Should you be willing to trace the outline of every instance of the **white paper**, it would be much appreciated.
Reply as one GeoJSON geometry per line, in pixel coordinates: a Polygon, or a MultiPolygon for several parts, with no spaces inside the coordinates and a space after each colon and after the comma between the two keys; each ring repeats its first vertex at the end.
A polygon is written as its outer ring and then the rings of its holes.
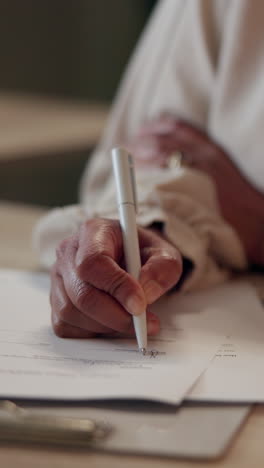
{"type": "Polygon", "coordinates": [[[7,270],[0,270],[0,302],[1,306],[0,323],[0,397],[17,398],[37,398],[67,400],[84,400],[96,398],[141,398],[161,401],[175,404],[180,402],[197,379],[206,368],[215,353],[216,343],[214,337],[204,340],[204,331],[187,329],[176,326],[164,326],[159,337],[149,342],[149,349],[158,350],[158,354],[143,356],[138,352],[135,340],[108,340],[104,339],[88,340],[61,339],[54,336],[50,323],[50,307],[48,301],[48,293],[49,281],[47,276],[7,270]]]}
{"type": "Polygon", "coordinates": [[[211,362],[209,367],[199,379],[189,394],[188,399],[199,401],[250,402],[264,402],[264,312],[263,307],[253,287],[247,283],[241,281],[220,286],[209,291],[190,295],[183,297],[172,297],[164,301],[159,306],[166,310],[166,318],[168,326],[177,324],[184,329],[202,331],[211,336],[218,337],[218,347],[215,357],[211,362]],[[174,312],[178,311],[177,317],[174,312]]]}

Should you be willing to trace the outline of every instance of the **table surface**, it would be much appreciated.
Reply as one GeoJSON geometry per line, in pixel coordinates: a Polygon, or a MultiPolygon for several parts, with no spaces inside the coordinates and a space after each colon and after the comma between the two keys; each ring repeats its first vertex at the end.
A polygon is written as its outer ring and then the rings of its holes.
{"type": "MultiPolygon", "coordinates": [[[[206,466],[214,468],[263,468],[264,452],[264,406],[255,406],[245,424],[233,442],[227,454],[220,460],[212,462],[193,462],[180,460],[149,457],[127,456],[112,455],[65,449],[48,449],[34,447],[0,446],[0,466],[12,468],[19,466],[21,468],[40,468],[50,466],[58,468],[69,468],[73,466],[77,468],[85,467],[94,468],[121,468],[125,467],[164,468],[170,467],[181,468],[201,468],[206,466]]],[[[32,228],[39,217],[44,213],[43,209],[7,203],[0,203],[0,217],[1,221],[0,238],[0,267],[34,270],[38,268],[37,260],[31,248],[31,236],[32,228]]],[[[257,277],[252,280],[262,294],[263,289],[261,278],[257,277]]]]}
{"type": "Polygon", "coordinates": [[[50,152],[57,153],[65,151],[74,150],[93,147],[98,141],[105,125],[108,113],[108,106],[99,103],[87,102],[82,103],[74,101],[54,99],[27,95],[6,94],[0,93],[0,159],[2,161],[24,157],[35,157],[40,154],[50,152]]]}

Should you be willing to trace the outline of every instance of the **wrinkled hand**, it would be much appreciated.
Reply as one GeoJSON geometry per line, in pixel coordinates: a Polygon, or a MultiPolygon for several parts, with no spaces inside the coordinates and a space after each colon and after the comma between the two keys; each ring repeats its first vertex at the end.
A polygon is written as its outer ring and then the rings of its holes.
{"type": "Polygon", "coordinates": [[[145,124],[132,141],[125,145],[134,156],[139,167],[166,167],[170,155],[176,151],[180,151],[183,155],[185,163],[191,167],[206,173],[214,180],[217,192],[220,209],[224,218],[236,231],[244,246],[249,262],[257,264],[264,265],[264,248],[263,231],[264,209],[264,196],[253,187],[234,164],[228,154],[203,131],[165,112],[158,118],[145,124]]]}
{"type": "MultiPolygon", "coordinates": [[[[177,249],[156,233],[148,229],[138,228],[142,267],[139,282],[132,278],[124,269],[122,238],[119,224],[116,220],[94,219],[84,223],[76,235],[63,241],[57,249],[57,259],[51,273],[51,286],[50,299],[52,311],[52,322],[55,333],[61,337],[84,338],[99,336],[135,335],[131,315],[138,315],[146,309],[147,305],[152,303],[177,283],[180,277],[182,268],[181,257],[177,249]]],[[[153,335],[159,332],[159,319],[152,313],[147,310],[147,320],[148,334],[153,335]]]]}
{"type": "Polygon", "coordinates": [[[204,132],[186,122],[169,114],[165,113],[159,117],[151,121],[145,123],[140,129],[134,138],[125,145],[128,150],[132,153],[139,167],[166,167],[170,155],[176,151],[182,152],[186,163],[199,169],[207,171],[209,165],[212,167],[219,158],[227,157],[221,148],[214,143],[204,132]]]}

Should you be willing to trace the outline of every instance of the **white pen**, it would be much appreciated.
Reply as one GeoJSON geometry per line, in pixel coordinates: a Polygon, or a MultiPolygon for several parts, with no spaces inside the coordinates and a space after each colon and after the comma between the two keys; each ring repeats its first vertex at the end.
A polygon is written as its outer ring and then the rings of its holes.
{"type": "MultiPolygon", "coordinates": [[[[112,160],[116,186],[118,207],[123,240],[124,253],[127,271],[135,278],[138,279],[141,269],[141,265],[136,217],[137,203],[136,190],[134,172],[133,158],[123,149],[115,147],[112,151],[112,160]]],[[[138,316],[133,316],[133,322],[139,350],[145,355],[147,346],[147,336],[146,311],[138,316]]]]}

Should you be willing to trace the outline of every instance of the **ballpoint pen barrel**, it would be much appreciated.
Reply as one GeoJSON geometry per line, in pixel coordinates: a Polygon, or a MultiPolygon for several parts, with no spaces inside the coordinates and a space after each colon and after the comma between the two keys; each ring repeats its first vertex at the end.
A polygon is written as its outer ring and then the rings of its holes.
{"type": "MultiPolygon", "coordinates": [[[[120,204],[119,207],[120,223],[122,232],[124,252],[127,271],[136,279],[138,279],[140,273],[141,267],[140,255],[138,238],[137,227],[135,220],[135,207],[131,204],[120,204]]],[[[133,316],[133,320],[138,346],[140,350],[146,349],[147,345],[147,335],[146,316],[146,312],[142,310],[142,314],[138,316],[133,316]]]]}
{"type": "MultiPolygon", "coordinates": [[[[136,189],[133,166],[133,158],[123,149],[115,147],[112,151],[112,158],[116,187],[117,198],[123,241],[125,261],[127,270],[135,279],[139,278],[141,268],[141,264],[136,217],[136,208],[137,202],[136,189]]],[[[144,353],[146,349],[147,343],[146,311],[142,311],[141,316],[133,316],[133,320],[138,346],[140,350],[144,353]]]]}
{"type": "Polygon", "coordinates": [[[131,156],[123,149],[119,148],[114,148],[112,151],[112,156],[113,168],[115,179],[116,190],[117,200],[118,206],[122,203],[130,203],[136,205],[136,190],[134,177],[133,160],[131,156]]]}

